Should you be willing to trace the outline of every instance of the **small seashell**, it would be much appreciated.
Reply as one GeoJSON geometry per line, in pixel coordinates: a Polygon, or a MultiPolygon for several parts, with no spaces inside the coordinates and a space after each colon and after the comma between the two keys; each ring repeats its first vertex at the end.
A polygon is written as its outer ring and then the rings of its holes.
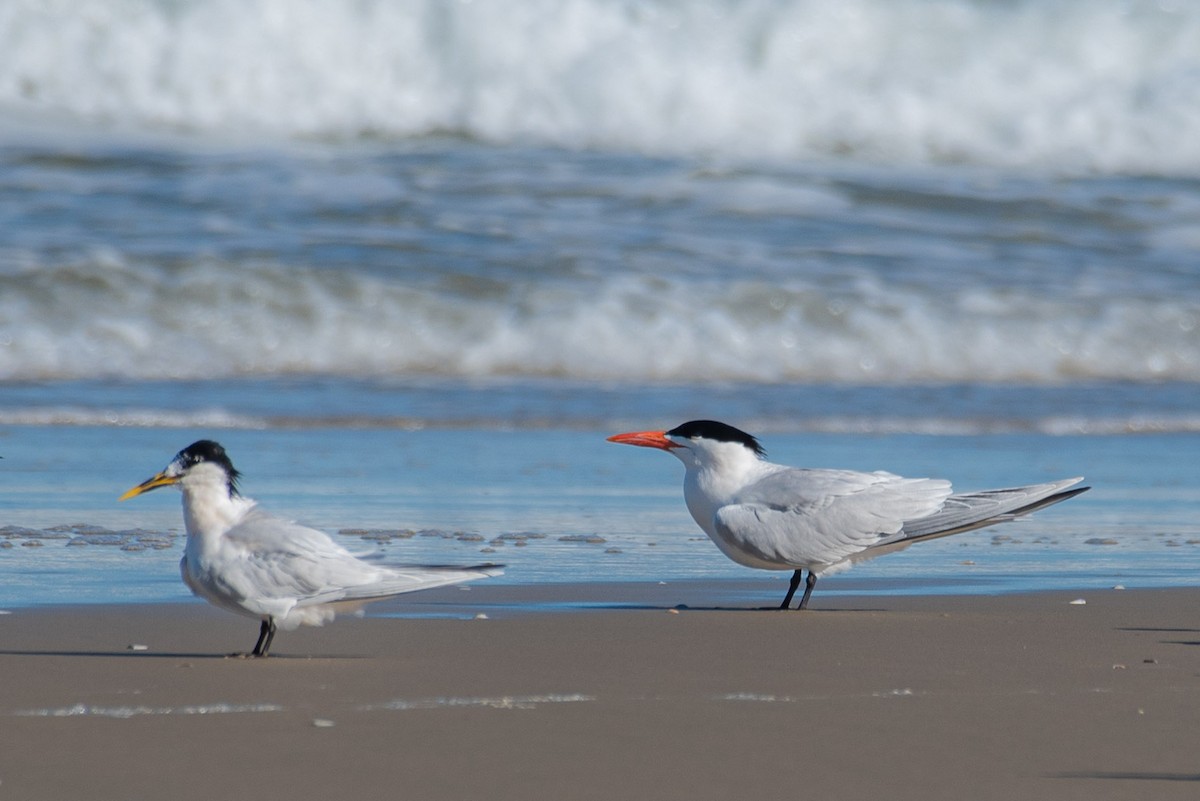
{"type": "Polygon", "coordinates": [[[1069,602],[1070,605],[1086,605],[1086,600],[1082,598],[1078,598],[1069,602]]]}
{"type": "Polygon", "coordinates": [[[332,728],[336,724],[332,720],[320,718],[314,718],[312,721],[312,726],[318,728],[332,728]]]}
{"type": "Polygon", "coordinates": [[[668,614],[678,615],[680,613],[678,609],[671,609],[667,610],[668,614]]]}

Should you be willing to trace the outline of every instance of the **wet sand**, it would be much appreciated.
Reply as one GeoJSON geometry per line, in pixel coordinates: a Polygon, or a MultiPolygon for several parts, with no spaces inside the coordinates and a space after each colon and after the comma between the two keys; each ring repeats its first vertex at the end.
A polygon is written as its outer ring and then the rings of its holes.
{"type": "Polygon", "coordinates": [[[16,610],[0,619],[0,797],[28,799],[402,798],[419,799],[1063,799],[1194,798],[1200,786],[1196,723],[1200,718],[1200,589],[1071,592],[992,597],[815,597],[809,613],[779,613],[721,601],[721,586],[614,585],[567,587],[476,586],[470,592],[436,591],[379,610],[408,617],[344,618],[325,628],[280,633],[268,660],[225,658],[224,653],[253,645],[256,623],[198,604],[16,610]]]}

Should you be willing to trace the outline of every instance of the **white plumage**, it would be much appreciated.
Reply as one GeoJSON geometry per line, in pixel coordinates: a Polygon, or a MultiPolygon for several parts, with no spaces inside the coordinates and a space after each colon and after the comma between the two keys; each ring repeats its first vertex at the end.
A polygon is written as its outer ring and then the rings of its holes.
{"type": "Polygon", "coordinates": [[[375,564],[359,558],[323,532],[271,515],[237,491],[237,472],[220,444],[204,439],[182,450],[163,471],[125,493],[121,500],[170,484],[181,488],[187,541],[180,565],[183,581],[194,594],[225,610],[261,620],[260,636],[252,656],[266,656],[276,629],[290,630],[302,625],[320,626],[339,613],[360,611],[365,604],[409,592],[498,575],[500,566],[484,565],[469,567],[421,566],[404,567],[375,564]]]}
{"type": "Polygon", "coordinates": [[[817,577],[846,569],[853,563],[905,548],[915,542],[959,533],[1010,520],[1077,495],[1088,488],[1068,489],[1083,479],[1078,478],[1008,489],[953,495],[950,481],[924,478],[911,479],[884,472],[796,468],[767,462],[757,439],[727,424],[704,420],[688,422],[670,431],[631,432],[610,437],[609,441],[665,450],[685,463],[684,497],[692,517],[722,551],[735,562],[752,568],[795,571],[782,608],[788,607],[804,570],[810,571],[800,607],[805,609],[817,577]]]}

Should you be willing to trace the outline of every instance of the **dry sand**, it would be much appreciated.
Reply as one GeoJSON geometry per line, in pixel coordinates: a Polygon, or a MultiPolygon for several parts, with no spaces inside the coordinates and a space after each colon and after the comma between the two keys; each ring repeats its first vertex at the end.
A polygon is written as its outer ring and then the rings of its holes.
{"type": "MultiPolygon", "coordinates": [[[[254,644],[256,624],[197,603],[158,607],[92,607],[18,611],[0,617],[0,798],[5,799],[515,799],[1065,799],[1196,798],[1200,781],[1200,589],[1077,592],[994,597],[815,598],[808,614],[731,607],[672,610],[674,587],[522,588],[478,585],[472,592],[437,591],[391,610],[457,613],[461,618],[345,618],[325,628],[280,633],[268,660],[229,659],[222,653],[254,644]],[[639,607],[505,613],[536,601],[607,599],[638,603],[639,607]],[[487,620],[470,617],[490,603],[487,620]]],[[[687,588],[689,604],[706,595],[702,585],[687,588]]]]}

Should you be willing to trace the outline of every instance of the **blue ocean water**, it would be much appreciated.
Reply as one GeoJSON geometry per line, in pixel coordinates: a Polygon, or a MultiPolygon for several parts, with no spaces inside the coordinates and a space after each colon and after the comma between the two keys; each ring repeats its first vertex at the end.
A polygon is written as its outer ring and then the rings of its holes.
{"type": "Polygon", "coordinates": [[[405,560],[508,562],[506,582],[761,579],[770,596],[781,579],[728,563],[686,517],[675,461],[605,443],[606,434],[715,416],[762,435],[776,461],[948,477],[964,490],[1084,474],[1095,489],[1030,521],[909,549],[829,579],[824,591],[971,591],[1195,583],[1200,469],[1200,10],[1166,2],[922,0],[503,3],[155,0],[77,4],[57,1],[0,4],[0,546],[0,605],[181,598],[178,498],[166,491],[117,506],[114,498],[199,436],[221,439],[246,475],[246,491],[272,508],[405,560]]]}

